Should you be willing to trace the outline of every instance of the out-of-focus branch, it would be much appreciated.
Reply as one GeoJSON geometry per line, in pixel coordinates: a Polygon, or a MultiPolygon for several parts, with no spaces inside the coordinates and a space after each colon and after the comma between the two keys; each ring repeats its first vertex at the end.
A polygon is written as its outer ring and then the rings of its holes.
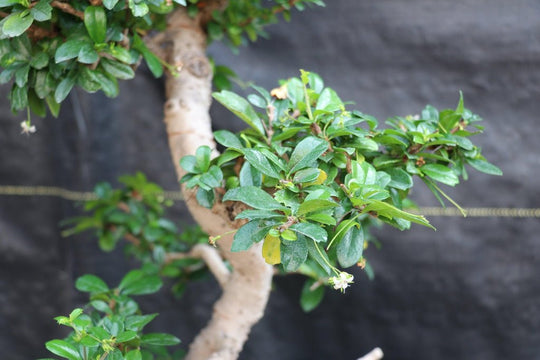
{"type": "Polygon", "coordinates": [[[169,253],[166,257],[166,261],[171,261],[188,258],[198,258],[204,261],[222,288],[230,277],[230,272],[216,248],[205,244],[197,244],[188,253],[169,253]]]}
{"type": "Polygon", "coordinates": [[[383,353],[381,349],[377,347],[377,348],[374,349],[367,354],[362,357],[361,357],[356,360],[378,360],[382,359],[384,354],[383,353]]]}

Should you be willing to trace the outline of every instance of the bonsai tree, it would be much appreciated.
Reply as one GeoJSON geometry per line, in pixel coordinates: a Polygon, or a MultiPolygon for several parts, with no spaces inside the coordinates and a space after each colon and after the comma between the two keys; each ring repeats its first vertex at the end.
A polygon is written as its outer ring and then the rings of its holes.
{"type": "MultiPolygon", "coordinates": [[[[185,202],[199,227],[180,234],[173,222],[165,218],[162,190],[140,174],[120,179],[126,188],[114,191],[107,183],[96,186],[96,199],[85,203],[90,215],[77,219],[67,234],[94,228],[103,250],[112,250],[121,238],[127,240],[129,252],[141,260],[142,268],[128,273],[114,289],[94,275],[84,275],[75,282],[78,289],[90,293],[90,304],[56,320],[74,330],[66,340],[52,340],[45,345],[51,352],[65,359],[143,359],[181,357],[180,353],[169,355],[164,347],[180,342],[174,335],[142,332],[156,314],[144,315],[131,296],[156,292],[162,285],[162,276],[174,278],[177,293],[206,266],[221,286],[222,296],[215,304],[211,320],[191,344],[185,359],[236,359],[252,327],[263,315],[275,273],[299,273],[307,276],[300,303],[307,312],[319,304],[326,286],[343,293],[355,280],[345,269],[355,265],[373,274],[363,250],[374,240],[368,229],[382,222],[406,231],[412,223],[432,227],[424,217],[407,211],[414,178],[425,183],[442,203],[444,198],[459,207],[443,192],[438,183],[454,186],[467,177],[466,164],[485,173],[500,175],[500,170],[488,162],[469,138],[482,130],[479,116],[466,109],[461,95],[455,109],[438,110],[429,105],[415,116],[395,117],[382,127],[374,117],[350,108],[317,74],[302,70],[298,77],[287,79],[268,90],[255,86],[247,99],[230,91],[232,71],[214,63],[205,52],[210,41],[226,41],[234,50],[247,39],[254,41],[265,32],[263,28],[281,16],[288,20],[292,9],[324,4],[319,0],[230,1],[222,0],[117,0],[101,1],[1,0],[0,45],[1,82],[12,82],[10,99],[13,112],[26,111],[27,117],[20,125],[26,135],[37,131],[30,114],[58,116],[62,102],[76,85],[89,92],[103,91],[109,97],[118,95],[118,80],[132,79],[142,59],[156,77],[166,75],[166,96],[164,112],[168,141],[185,202]],[[246,123],[246,129],[236,134],[225,130],[212,133],[209,109],[212,97],[246,123]],[[212,78],[217,92],[212,94],[212,78]]],[[[380,358],[379,350],[371,358],[380,358]]]]}

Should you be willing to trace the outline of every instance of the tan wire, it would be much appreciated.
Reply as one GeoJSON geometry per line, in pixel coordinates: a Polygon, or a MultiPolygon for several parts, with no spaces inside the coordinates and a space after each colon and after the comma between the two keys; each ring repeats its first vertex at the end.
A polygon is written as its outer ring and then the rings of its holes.
{"type": "MultiPolygon", "coordinates": [[[[17,196],[49,196],[56,197],[71,201],[84,201],[96,199],[96,195],[92,192],[73,191],[59,187],[37,186],[4,186],[0,185],[0,195],[17,196]]],[[[499,217],[522,218],[540,218],[540,208],[495,208],[491,207],[485,208],[472,208],[464,208],[468,217],[499,217]]],[[[461,217],[463,216],[457,208],[449,207],[450,208],[434,207],[419,207],[421,208],[411,210],[411,212],[427,216],[435,217],[439,216],[444,217],[461,217]]],[[[183,197],[180,191],[164,191],[163,197],[175,201],[182,201],[183,197]]]]}

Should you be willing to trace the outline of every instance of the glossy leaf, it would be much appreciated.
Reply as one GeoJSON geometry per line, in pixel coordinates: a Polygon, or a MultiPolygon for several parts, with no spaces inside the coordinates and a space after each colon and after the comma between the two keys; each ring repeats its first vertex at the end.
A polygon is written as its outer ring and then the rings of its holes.
{"type": "Polygon", "coordinates": [[[3,23],[2,31],[5,36],[12,37],[16,37],[22,35],[32,24],[34,20],[33,16],[28,13],[23,11],[24,12],[19,12],[13,13],[8,16],[3,23]]]}
{"type": "Polygon", "coordinates": [[[318,225],[312,223],[306,222],[294,224],[289,228],[292,230],[307,237],[312,239],[317,242],[326,242],[328,238],[328,234],[323,228],[318,225]]]}
{"type": "Polygon", "coordinates": [[[338,204],[334,202],[329,200],[317,199],[309,200],[303,202],[298,209],[297,215],[304,215],[309,213],[316,212],[324,210],[333,208],[338,206],[338,204]]]}
{"type": "Polygon", "coordinates": [[[247,149],[247,148],[243,150],[245,158],[250,164],[250,165],[258,170],[265,175],[275,179],[279,179],[280,177],[279,173],[275,169],[270,163],[268,159],[260,152],[256,150],[252,149],[247,149]]]}
{"type": "Polygon", "coordinates": [[[339,243],[337,244],[336,249],[337,258],[339,263],[342,267],[349,267],[357,263],[361,256],[362,256],[364,244],[364,229],[353,226],[346,233],[341,239],[339,243]]]}
{"type": "Polygon", "coordinates": [[[240,187],[229,190],[223,197],[223,201],[239,201],[244,203],[256,209],[267,210],[278,210],[284,207],[276,201],[272,196],[263,190],[257,187],[253,186],[246,186],[244,187],[240,187]]]}
{"type": "Polygon", "coordinates": [[[449,168],[443,165],[437,164],[427,164],[419,168],[424,174],[437,181],[450,186],[454,186],[460,182],[456,174],[449,168]]]}
{"type": "Polygon", "coordinates": [[[142,336],[141,343],[148,345],[167,346],[171,346],[179,344],[182,341],[176,337],[172,335],[163,333],[150,333],[142,336]]]}
{"type": "Polygon", "coordinates": [[[101,293],[109,291],[108,287],[104,281],[95,275],[88,274],[80,277],[76,280],[75,287],[80,291],[94,293],[101,293]]]}
{"type": "Polygon", "coordinates": [[[66,341],[62,340],[55,339],[55,340],[48,341],[45,345],[48,350],[56,355],[63,357],[69,360],[82,360],[81,356],[75,347],[66,341]]]}
{"type": "Polygon", "coordinates": [[[501,170],[496,166],[484,160],[480,159],[467,159],[467,163],[477,170],[484,173],[491,175],[495,175],[500,176],[503,174],[501,170]]]}
{"type": "Polygon", "coordinates": [[[314,286],[316,280],[308,279],[303,286],[300,299],[300,303],[301,307],[305,312],[309,312],[316,308],[320,303],[323,299],[325,290],[324,286],[314,286]]]}
{"type": "Polygon", "coordinates": [[[266,134],[261,120],[255,111],[248,102],[248,101],[236,94],[227,90],[223,90],[223,91],[213,94],[213,97],[224,106],[245,122],[251,127],[263,135],[266,134]]]}
{"type": "Polygon", "coordinates": [[[160,277],[153,275],[146,275],[143,271],[139,270],[132,270],[123,278],[118,288],[122,294],[127,295],[139,295],[155,293],[161,288],[162,284],[160,277]]]}
{"type": "Polygon", "coordinates": [[[308,250],[305,236],[299,235],[295,241],[283,241],[281,248],[281,261],[285,270],[291,272],[295,271],[306,261],[308,254],[308,250]]]}
{"type": "Polygon", "coordinates": [[[104,8],[100,6],[87,6],[84,12],[84,23],[89,35],[95,43],[101,43],[105,42],[107,27],[107,20],[104,8]]]}
{"type": "Polygon", "coordinates": [[[307,167],[314,163],[328,148],[328,143],[322,139],[311,136],[305,138],[297,144],[295,148],[290,157],[288,165],[289,169],[289,174],[297,171],[307,167]]]}

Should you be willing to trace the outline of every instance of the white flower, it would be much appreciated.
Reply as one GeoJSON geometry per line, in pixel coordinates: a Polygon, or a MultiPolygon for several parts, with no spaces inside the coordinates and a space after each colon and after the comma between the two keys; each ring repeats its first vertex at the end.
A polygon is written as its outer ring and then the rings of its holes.
{"type": "Polygon", "coordinates": [[[30,125],[32,124],[28,121],[24,121],[20,123],[22,129],[21,134],[28,134],[34,133],[36,132],[36,128],[35,125],[30,125]]]}
{"type": "Polygon", "coordinates": [[[420,120],[420,115],[418,114],[414,114],[416,115],[407,115],[405,118],[410,121],[413,121],[420,120]]]}
{"type": "Polygon", "coordinates": [[[329,283],[333,286],[335,290],[340,290],[345,293],[345,289],[352,283],[354,279],[353,275],[346,272],[339,272],[341,273],[337,276],[329,278],[329,283]]]}

